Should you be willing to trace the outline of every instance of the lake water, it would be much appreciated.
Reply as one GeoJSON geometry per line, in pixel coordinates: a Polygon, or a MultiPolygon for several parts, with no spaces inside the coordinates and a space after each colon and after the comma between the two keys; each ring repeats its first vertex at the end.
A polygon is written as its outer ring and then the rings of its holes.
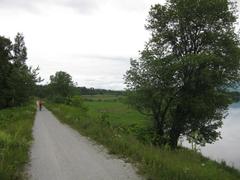
{"type": "MultiPolygon", "coordinates": [[[[201,153],[205,156],[218,161],[224,160],[228,165],[233,166],[238,169],[240,170],[240,103],[235,103],[237,104],[232,104],[229,109],[229,115],[223,121],[223,126],[221,130],[222,139],[221,139],[213,144],[208,144],[204,147],[200,148],[201,153]]],[[[183,143],[183,145],[189,147],[189,144],[183,143]]]]}

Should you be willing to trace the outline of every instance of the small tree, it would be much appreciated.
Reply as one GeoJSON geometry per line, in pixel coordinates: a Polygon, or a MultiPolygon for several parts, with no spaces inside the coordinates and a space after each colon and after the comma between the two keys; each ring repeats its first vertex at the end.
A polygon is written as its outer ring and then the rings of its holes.
{"type": "Polygon", "coordinates": [[[71,75],[68,74],[68,73],[61,71],[59,71],[54,74],[56,75],[51,75],[50,78],[50,82],[49,86],[51,95],[56,99],[57,98],[58,100],[56,101],[64,101],[68,99],[72,94],[74,85],[71,75]]]}

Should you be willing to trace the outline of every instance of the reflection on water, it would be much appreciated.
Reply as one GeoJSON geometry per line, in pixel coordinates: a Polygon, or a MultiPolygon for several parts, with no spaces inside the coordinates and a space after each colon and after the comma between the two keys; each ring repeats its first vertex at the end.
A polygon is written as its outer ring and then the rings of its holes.
{"type": "MultiPolygon", "coordinates": [[[[223,120],[223,126],[221,131],[222,137],[223,138],[213,144],[208,144],[204,147],[201,147],[200,149],[203,155],[215,160],[219,161],[224,160],[228,165],[233,166],[239,169],[240,169],[240,103],[236,103],[236,104],[231,105],[229,109],[229,114],[226,119],[223,120]]],[[[184,143],[184,146],[190,147],[189,146],[184,143]]]]}

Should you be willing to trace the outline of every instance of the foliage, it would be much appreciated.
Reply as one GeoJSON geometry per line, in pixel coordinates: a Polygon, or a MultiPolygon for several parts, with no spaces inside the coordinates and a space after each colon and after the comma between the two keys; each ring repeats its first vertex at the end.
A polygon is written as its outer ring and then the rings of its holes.
{"type": "Polygon", "coordinates": [[[38,85],[40,84],[36,85],[36,87],[34,93],[35,96],[41,99],[46,98],[49,96],[49,86],[47,85],[38,85]]]}
{"type": "Polygon", "coordinates": [[[139,60],[131,60],[131,68],[127,72],[125,77],[129,92],[129,102],[136,107],[139,111],[152,117],[155,130],[163,139],[161,143],[166,143],[170,144],[172,148],[176,148],[178,140],[180,136],[185,136],[193,138],[199,144],[212,143],[220,137],[220,133],[216,131],[222,124],[222,120],[226,114],[228,106],[231,102],[228,91],[228,87],[233,87],[238,84],[239,80],[240,58],[239,40],[237,35],[234,31],[234,24],[237,20],[235,3],[225,0],[201,0],[197,1],[187,0],[168,0],[165,5],[157,4],[151,7],[146,28],[151,31],[151,37],[145,48],[140,54],[139,60]]]}
{"type": "Polygon", "coordinates": [[[61,103],[65,102],[66,103],[69,99],[72,96],[73,92],[74,83],[73,83],[71,75],[68,74],[68,73],[61,71],[59,71],[54,74],[56,75],[51,75],[50,78],[50,82],[48,86],[49,86],[49,94],[51,98],[54,102],[61,103]]]}
{"type": "Polygon", "coordinates": [[[233,92],[229,92],[229,96],[231,97],[233,102],[239,102],[240,100],[240,92],[236,91],[231,91],[233,92]]]}
{"type": "Polygon", "coordinates": [[[27,56],[27,52],[25,44],[23,35],[18,33],[15,39],[14,45],[9,39],[4,37],[0,36],[0,90],[0,109],[3,108],[15,106],[20,105],[28,101],[33,92],[34,87],[36,82],[40,81],[40,79],[36,77],[39,75],[37,74],[38,68],[34,69],[26,65],[27,56]]]}
{"type": "Polygon", "coordinates": [[[67,104],[72,106],[80,108],[86,111],[88,110],[86,106],[85,107],[84,99],[80,96],[74,96],[70,98],[67,104]]]}

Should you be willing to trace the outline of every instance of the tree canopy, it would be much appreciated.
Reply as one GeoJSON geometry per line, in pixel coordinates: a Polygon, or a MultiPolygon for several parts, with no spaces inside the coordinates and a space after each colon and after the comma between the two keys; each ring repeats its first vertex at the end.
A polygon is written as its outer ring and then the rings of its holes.
{"type": "Polygon", "coordinates": [[[140,54],[140,58],[136,60],[131,60],[131,68],[127,72],[125,77],[130,96],[130,102],[142,112],[151,116],[153,120],[156,132],[162,137],[161,143],[168,143],[173,148],[177,147],[177,143],[180,136],[186,136],[192,139],[198,144],[212,143],[220,137],[220,133],[216,130],[222,125],[222,120],[226,114],[228,106],[231,102],[229,97],[228,88],[233,86],[239,83],[239,74],[240,70],[239,61],[240,57],[239,38],[235,31],[235,24],[237,17],[235,3],[225,0],[200,0],[196,1],[188,0],[168,0],[165,5],[157,4],[151,7],[148,18],[146,27],[151,33],[151,37],[144,49],[140,54]]]}
{"type": "Polygon", "coordinates": [[[73,83],[71,75],[63,71],[59,71],[54,74],[56,75],[51,75],[50,78],[50,82],[49,86],[50,94],[55,101],[63,102],[64,101],[70,97],[73,93],[73,91],[74,83],[73,83]]]}
{"type": "Polygon", "coordinates": [[[4,108],[9,107],[20,105],[28,101],[31,96],[35,87],[35,83],[39,81],[38,74],[38,68],[34,69],[26,65],[27,55],[27,49],[25,45],[24,38],[23,34],[18,33],[13,44],[10,39],[0,36],[0,108],[4,108]]]}

